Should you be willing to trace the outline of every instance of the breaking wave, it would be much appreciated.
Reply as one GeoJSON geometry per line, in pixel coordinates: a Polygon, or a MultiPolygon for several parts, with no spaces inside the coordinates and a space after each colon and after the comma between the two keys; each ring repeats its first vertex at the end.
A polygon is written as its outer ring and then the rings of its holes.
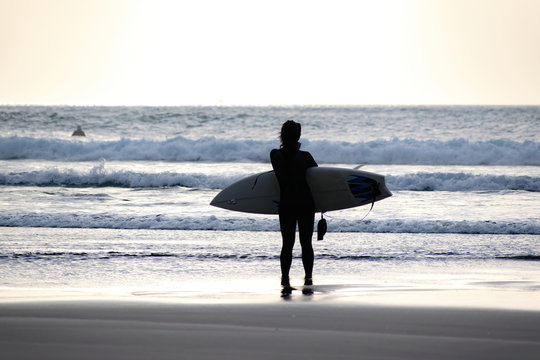
{"type": "MultiPolygon", "coordinates": [[[[0,160],[21,159],[36,159],[70,161],[93,161],[101,159],[123,161],[143,160],[152,161],[194,161],[227,162],[244,161],[269,162],[269,151],[277,146],[276,141],[232,140],[209,137],[196,140],[178,137],[162,141],[123,139],[118,141],[86,141],[47,139],[14,136],[0,139],[0,160]]],[[[462,139],[446,141],[400,139],[363,142],[315,141],[304,140],[302,147],[311,152],[319,162],[333,164],[400,164],[433,165],[540,165],[540,144],[532,141],[519,142],[510,140],[494,140],[473,142],[462,139]]]]}
{"type": "MultiPolygon", "coordinates": [[[[0,173],[0,185],[13,186],[54,186],[77,187],[108,187],[149,188],[177,186],[202,189],[222,189],[241,178],[251,174],[223,175],[210,176],[206,174],[196,173],[179,173],[170,171],[157,173],[149,173],[125,170],[108,170],[103,163],[87,171],[68,169],[61,170],[56,168],[16,173],[0,173]]],[[[466,173],[450,173],[438,172],[436,173],[418,173],[395,176],[391,175],[386,177],[387,186],[394,191],[404,190],[417,191],[492,191],[515,190],[540,192],[540,178],[527,176],[493,175],[477,175],[466,173]]]]}
{"type": "MultiPolygon", "coordinates": [[[[279,231],[279,223],[277,218],[219,218],[215,216],[189,217],[180,217],[161,215],[124,216],[113,214],[98,214],[46,213],[28,212],[26,213],[4,213],[0,215],[0,226],[13,227],[87,228],[130,229],[183,230],[245,231],[279,231]]],[[[540,221],[517,222],[473,221],[402,220],[398,219],[388,220],[372,220],[364,221],[335,219],[328,222],[328,232],[387,233],[470,234],[525,234],[540,235],[540,221]]]]}

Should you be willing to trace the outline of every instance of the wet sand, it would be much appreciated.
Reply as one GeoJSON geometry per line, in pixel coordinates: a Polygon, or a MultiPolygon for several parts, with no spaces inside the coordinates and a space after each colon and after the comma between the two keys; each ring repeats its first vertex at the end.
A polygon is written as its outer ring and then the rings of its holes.
{"type": "MultiPolygon", "coordinates": [[[[286,301],[274,295],[252,294],[220,295],[215,293],[204,300],[200,295],[179,297],[172,293],[140,292],[125,296],[98,296],[79,293],[76,297],[54,296],[51,290],[49,296],[27,297],[25,301],[11,299],[0,303],[0,343],[4,359],[297,359],[537,359],[540,349],[540,310],[518,310],[489,307],[429,306],[419,300],[415,305],[382,300],[390,294],[371,299],[371,303],[326,297],[295,295],[286,301]]],[[[445,292],[431,292],[431,298],[444,297],[445,292]]],[[[403,292],[394,291],[393,296],[407,295],[403,292]]]]}

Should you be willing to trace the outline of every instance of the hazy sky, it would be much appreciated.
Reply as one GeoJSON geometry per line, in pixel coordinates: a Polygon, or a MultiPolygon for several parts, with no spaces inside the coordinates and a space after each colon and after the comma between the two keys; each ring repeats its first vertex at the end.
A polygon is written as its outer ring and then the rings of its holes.
{"type": "Polygon", "coordinates": [[[182,1],[148,0],[0,0],[0,104],[103,104],[107,105],[264,104],[540,104],[540,0],[357,0],[350,1],[250,0],[182,1]]]}

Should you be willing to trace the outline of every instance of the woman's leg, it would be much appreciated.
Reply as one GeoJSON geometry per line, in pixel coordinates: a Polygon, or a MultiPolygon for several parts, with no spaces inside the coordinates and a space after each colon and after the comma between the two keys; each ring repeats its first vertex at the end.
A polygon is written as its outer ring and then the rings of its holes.
{"type": "Polygon", "coordinates": [[[312,240],[314,221],[315,212],[306,212],[301,214],[298,220],[299,234],[300,241],[302,249],[302,258],[305,274],[306,279],[311,279],[313,270],[314,258],[314,253],[312,245],[312,240]]]}
{"type": "Polygon", "coordinates": [[[282,248],[280,256],[280,261],[282,277],[282,285],[289,285],[289,272],[291,267],[292,261],[292,254],[295,241],[296,223],[296,217],[293,213],[285,212],[280,212],[279,216],[280,224],[280,228],[282,236],[282,248]]]}

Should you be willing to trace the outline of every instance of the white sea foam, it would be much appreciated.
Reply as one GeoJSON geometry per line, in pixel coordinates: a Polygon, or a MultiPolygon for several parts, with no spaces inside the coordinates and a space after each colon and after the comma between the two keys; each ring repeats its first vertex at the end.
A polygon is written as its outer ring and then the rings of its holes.
{"type": "MultiPolygon", "coordinates": [[[[43,139],[14,136],[0,139],[0,160],[25,159],[38,159],[68,161],[93,161],[101,159],[123,161],[141,160],[160,161],[188,161],[233,162],[241,161],[268,162],[270,150],[278,145],[275,141],[234,140],[207,137],[196,140],[178,137],[163,141],[123,139],[118,141],[74,141],[51,139],[43,139]]],[[[540,143],[528,141],[520,142],[509,140],[496,140],[472,142],[462,139],[447,141],[399,139],[363,142],[315,141],[304,140],[303,148],[312,153],[320,163],[375,164],[413,164],[436,165],[540,165],[540,143]]]]}
{"type": "MultiPolygon", "coordinates": [[[[179,217],[163,215],[124,216],[108,213],[96,214],[49,213],[27,212],[14,213],[6,212],[0,215],[0,226],[15,227],[85,228],[134,229],[187,230],[249,231],[279,231],[279,224],[277,218],[266,217],[262,218],[219,218],[215,216],[187,217],[179,217]]],[[[488,234],[527,234],[540,235],[540,221],[516,222],[471,221],[402,220],[398,219],[386,220],[371,220],[365,221],[334,219],[328,222],[328,232],[389,233],[425,233],[488,234]]]]}
{"type": "Polygon", "coordinates": [[[79,187],[117,187],[140,188],[157,187],[178,186],[194,188],[220,189],[239,179],[239,176],[223,177],[219,177],[196,173],[190,174],[175,173],[171,172],[153,173],[142,173],[131,171],[114,171],[104,170],[100,167],[96,167],[89,171],[79,171],[71,169],[60,170],[55,168],[46,170],[33,171],[21,173],[0,173],[0,185],[17,186],[56,186],[79,187]]]}
{"type": "Polygon", "coordinates": [[[526,176],[496,175],[476,175],[465,173],[418,173],[398,176],[386,176],[386,182],[388,187],[394,190],[429,191],[496,191],[507,190],[540,191],[540,178],[536,177],[526,176]]]}
{"type": "MultiPolygon", "coordinates": [[[[57,186],[80,187],[125,187],[130,188],[179,186],[191,188],[206,189],[222,189],[249,174],[225,175],[210,175],[199,173],[180,173],[169,171],[157,173],[151,173],[123,170],[112,170],[105,168],[103,163],[87,171],[81,170],[52,168],[48,169],[16,173],[12,172],[0,172],[0,185],[15,186],[57,186]]],[[[386,177],[387,186],[393,191],[405,190],[418,191],[488,191],[519,190],[536,192],[540,191],[540,178],[528,176],[494,175],[477,175],[465,173],[423,173],[407,174],[396,176],[391,175],[386,177]]]]}
{"type": "Polygon", "coordinates": [[[226,107],[154,108],[0,107],[0,204],[0,226],[25,227],[139,229],[154,229],[280,231],[277,218],[218,211],[208,207],[208,203],[218,190],[249,174],[270,168],[269,151],[279,146],[277,132],[284,119],[294,118],[303,124],[302,149],[309,151],[321,165],[352,167],[359,164],[370,164],[364,169],[386,175],[387,185],[395,196],[380,204],[377,212],[363,222],[356,220],[366,212],[339,219],[328,216],[330,232],[378,232],[429,233],[502,234],[539,234],[537,197],[540,192],[540,144],[538,136],[538,107],[292,107],[230,108],[226,107]],[[88,135],[83,139],[72,139],[71,133],[79,123],[88,135]]]}

